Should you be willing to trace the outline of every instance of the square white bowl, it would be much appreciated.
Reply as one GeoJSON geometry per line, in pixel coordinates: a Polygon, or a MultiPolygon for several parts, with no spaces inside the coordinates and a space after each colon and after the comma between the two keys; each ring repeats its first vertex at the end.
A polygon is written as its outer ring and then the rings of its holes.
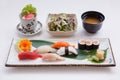
{"type": "Polygon", "coordinates": [[[49,14],[46,22],[47,22],[47,31],[50,35],[55,36],[64,36],[62,37],[67,36],[73,36],[77,30],[77,19],[75,14],[65,14],[68,16],[72,16],[73,19],[74,17],[75,23],[75,30],[69,31],[50,31],[48,27],[48,22],[49,22],[51,17],[55,17],[60,15],[62,13],[58,14],[49,14]]]}

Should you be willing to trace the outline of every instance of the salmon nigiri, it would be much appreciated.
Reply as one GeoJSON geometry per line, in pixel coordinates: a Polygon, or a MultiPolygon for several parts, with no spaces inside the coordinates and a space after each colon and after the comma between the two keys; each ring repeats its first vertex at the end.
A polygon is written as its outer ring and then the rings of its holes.
{"type": "Polygon", "coordinates": [[[69,42],[63,41],[59,41],[57,42],[50,47],[55,48],[66,47],[70,46],[75,47],[75,46],[70,44],[69,42]]]}

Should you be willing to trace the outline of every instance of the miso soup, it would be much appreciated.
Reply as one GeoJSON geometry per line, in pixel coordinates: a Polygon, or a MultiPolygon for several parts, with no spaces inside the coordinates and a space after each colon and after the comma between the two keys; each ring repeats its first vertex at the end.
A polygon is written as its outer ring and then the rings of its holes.
{"type": "Polygon", "coordinates": [[[100,23],[100,20],[96,18],[90,17],[87,18],[83,21],[90,24],[96,24],[100,23]]]}

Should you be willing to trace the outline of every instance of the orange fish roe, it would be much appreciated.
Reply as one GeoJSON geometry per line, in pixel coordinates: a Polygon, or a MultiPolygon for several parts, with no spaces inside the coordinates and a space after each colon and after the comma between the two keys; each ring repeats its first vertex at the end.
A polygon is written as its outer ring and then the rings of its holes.
{"type": "Polygon", "coordinates": [[[55,48],[66,47],[71,46],[75,47],[75,46],[70,44],[69,42],[63,41],[59,41],[57,42],[50,47],[55,48]]]}
{"type": "Polygon", "coordinates": [[[20,49],[24,51],[30,51],[32,44],[33,43],[29,41],[31,40],[26,39],[22,39],[19,44],[20,49]]]}

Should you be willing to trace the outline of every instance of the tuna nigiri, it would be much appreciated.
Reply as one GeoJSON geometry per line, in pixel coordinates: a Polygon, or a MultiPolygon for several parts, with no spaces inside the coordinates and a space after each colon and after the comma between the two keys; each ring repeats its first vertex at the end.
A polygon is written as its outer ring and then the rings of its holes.
{"type": "Polygon", "coordinates": [[[75,46],[70,44],[69,42],[63,41],[59,41],[54,44],[50,46],[53,48],[55,48],[66,47],[71,46],[75,47],[75,46]]]}
{"type": "Polygon", "coordinates": [[[32,60],[43,57],[41,55],[34,52],[30,52],[26,51],[28,52],[22,52],[18,54],[19,61],[20,60],[31,59],[32,60]]]}

